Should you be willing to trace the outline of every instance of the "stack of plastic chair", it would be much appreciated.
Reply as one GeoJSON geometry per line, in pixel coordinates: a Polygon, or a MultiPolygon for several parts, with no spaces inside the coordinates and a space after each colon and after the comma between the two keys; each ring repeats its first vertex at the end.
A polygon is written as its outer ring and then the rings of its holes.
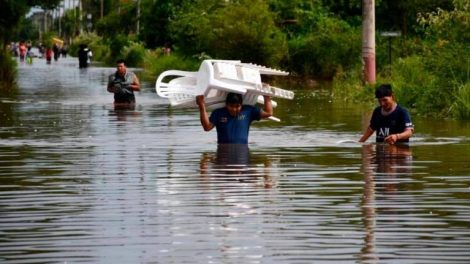
{"type": "MultiPolygon", "coordinates": [[[[195,100],[196,95],[204,95],[206,104],[208,108],[213,109],[224,106],[227,93],[231,92],[242,94],[244,104],[254,105],[258,103],[263,104],[263,95],[274,97],[289,99],[293,99],[294,93],[290,91],[268,85],[261,82],[261,75],[274,75],[287,76],[288,72],[278,70],[258,65],[231,60],[204,60],[201,65],[198,72],[192,72],[173,70],[165,71],[157,78],[156,85],[156,92],[161,97],[169,99],[171,105],[175,107],[197,107],[195,100]],[[173,79],[166,83],[163,80],[168,77],[173,79]]],[[[273,100],[273,107],[277,107],[277,103],[273,100]]]]}

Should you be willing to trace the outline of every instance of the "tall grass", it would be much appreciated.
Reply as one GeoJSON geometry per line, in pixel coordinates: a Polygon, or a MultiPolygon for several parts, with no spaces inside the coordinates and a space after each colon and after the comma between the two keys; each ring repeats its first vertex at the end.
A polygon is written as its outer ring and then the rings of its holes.
{"type": "Polygon", "coordinates": [[[10,94],[14,92],[14,88],[16,84],[17,65],[16,60],[13,60],[9,52],[1,47],[0,52],[0,91],[4,94],[10,94]]]}
{"type": "Polygon", "coordinates": [[[455,96],[455,100],[453,104],[451,109],[454,116],[455,116],[462,119],[470,119],[470,82],[467,82],[467,83],[459,85],[458,88],[457,92],[455,96]]]}

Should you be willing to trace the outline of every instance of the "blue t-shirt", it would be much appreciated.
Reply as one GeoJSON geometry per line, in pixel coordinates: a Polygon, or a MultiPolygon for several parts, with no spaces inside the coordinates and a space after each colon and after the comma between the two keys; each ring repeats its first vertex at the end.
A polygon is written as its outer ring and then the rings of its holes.
{"type": "Polygon", "coordinates": [[[234,117],[230,115],[228,111],[225,107],[214,110],[211,114],[209,120],[216,128],[217,132],[218,144],[247,144],[250,125],[253,120],[260,120],[261,116],[261,111],[259,108],[249,105],[243,105],[241,110],[239,114],[234,117]]]}
{"type": "MultiPolygon", "coordinates": [[[[391,113],[387,115],[383,115],[380,106],[374,109],[370,123],[370,127],[376,132],[376,142],[383,142],[386,137],[390,135],[404,132],[408,128],[413,129],[413,125],[409,114],[407,110],[398,105],[397,105],[395,110],[391,113]]],[[[408,142],[408,139],[400,139],[399,142],[408,142]]]]}

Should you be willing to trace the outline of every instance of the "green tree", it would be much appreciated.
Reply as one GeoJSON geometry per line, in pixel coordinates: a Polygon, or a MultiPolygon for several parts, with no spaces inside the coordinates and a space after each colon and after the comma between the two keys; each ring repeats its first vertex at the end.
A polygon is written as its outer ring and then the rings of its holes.
{"type": "Polygon", "coordinates": [[[148,0],[142,2],[141,29],[139,33],[139,39],[143,41],[148,48],[155,48],[160,46],[169,45],[173,42],[172,38],[170,37],[169,26],[170,21],[175,18],[175,15],[182,6],[183,0],[148,0]]]}
{"type": "Polygon", "coordinates": [[[288,39],[300,37],[298,36],[310,33],[321,18],[326,16],[325,10],[321,3],[321,0],[294,0],[290,1],[280,0],[269,0],[268,2],[271,12],[276,15],[275,20],[276,25],[286,33],[288,39]]]}
{"type": "Polygon", "coordinates": [[[114,8],[111,12],[101,19],[96,23],[95,28],[98,34],[106,38],[112,37],[119,34],[127,35],[136,33],[136,5],[132,2],[123,2],[118,6],[114,8]]]}
{"type": "Polygon", "coordinates": [[[359,28],[352,27],[344,21],[330,17],[324,17],[318,21],[310,33],[293,38],[289,42],[289,50],[290,58],[289,69],[294,72],[302,76],[312,76],[329,79],[340,71],[351,68],[360,63],[361,41],[361,36],[359,28]]]}
{"type": "Polygon", "coordinates": [[[181,52],[187,55],[192,56],[199,53],[206,52],[209,50],[208,40],[214,38],[210,36],[214,33],[211,26],[212,13],[216,10],[225,6],[224,2],[217,0],[197,0],[193,2],[185,2],[175,15],[175,19],[170,22],[169,26],[170,36],[174,43],[181,52]]]}
{"type": "Polygon", "coordinates": [[[30,5],[28,5],[28,1],[24,0],[18,0],[14,1],[8,0],[0,0],[0,34],[2,49],[5,49],[7,45],[13,39],[11,39],[14,35],[14,33],[17,29],[18,25],[22,18],[30,9],[30,5]]]}
{"type": "Polygon", "coordinates": [[[266,2],[261,0],[252,1],[244,0],[230,2],[210,1],[197,1],[197,2],[185,7],[171,25],[173,35],[178,47],[192,55],[204,52],[215,58],[224,59],[235,59],[269,65],[278,65],[287,53],[287,45],[285,36],[275,25],[273,16],[266,2]]]}
{"type": "Polygon", "coordinates": [[[376,22],[378,30],[400,30],[404,35],[408,35],[410,33],[415,33],[414,29],[416,25],[416,21],[419,13],[431,12],[439,8],[445,10],[451,10],[453,7],[452,0],[381,0],[380,5],[377,5],[376,10],[376,22]]]}

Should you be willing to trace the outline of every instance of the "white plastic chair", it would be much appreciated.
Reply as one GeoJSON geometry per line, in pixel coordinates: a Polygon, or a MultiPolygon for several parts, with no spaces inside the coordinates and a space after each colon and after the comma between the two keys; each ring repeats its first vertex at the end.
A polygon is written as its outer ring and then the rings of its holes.
{"type": "MultiPolygon", "coordinates": [[[[155,85],[157,94],[164,98],[168,98],[172,106],[183,107],[196,107],[195,98],[198,95],[204,95],[206,104],[210,108],[223,107],[227,93],[232,92],[242,94],[244,98],[244,104],[254,105],[258,103],[263,103],[263,95],[288,99],[293,99],[294,93],[290,91],[268,85],[261,82],[261,74],[285,76],[289,74],[286,72],[258,65],[247,63],[243,63],[237,60],[206,60],[201,63],[198,72],[193,72],[174,70],[165,71],[158,77],[155,85]],[[167,77],[173,77],[174,79],[166,83],[162,80],[167,77]]],[[[273,101],[273,107],[277,107],[277,103],[273,101]]]]}

